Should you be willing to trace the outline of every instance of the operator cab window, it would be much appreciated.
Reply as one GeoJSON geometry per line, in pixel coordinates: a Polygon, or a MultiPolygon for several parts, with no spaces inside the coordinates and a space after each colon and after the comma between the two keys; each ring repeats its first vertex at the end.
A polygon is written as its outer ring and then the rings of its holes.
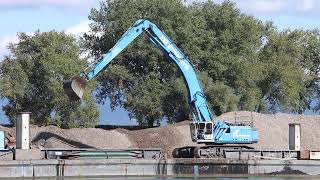
{"type": "Polygon", "coordinates": [[[199,129],[202,129],[202,131],[205,127],[205,123],[200,123],[199,125],[199,129]]]}
{"type": "Polygon", "coordinates": [[[212,123],[208,123],[207,125],[206,123],[206,132],[204,133],[208,134],[212,134],[212,123]]]}

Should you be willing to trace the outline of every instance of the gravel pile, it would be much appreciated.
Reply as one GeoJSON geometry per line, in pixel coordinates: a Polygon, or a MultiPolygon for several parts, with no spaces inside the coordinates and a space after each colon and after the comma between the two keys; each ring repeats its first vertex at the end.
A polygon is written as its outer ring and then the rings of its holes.
{"type": "Polygon", "coordinates": [[[132,131],[125,130],[121,130],[121,132],[127,135],[134,146],[132,147],[143,148],[161,148],[164,155],[170,157],[174,148],[179,147],[194,145],[197,143],[192,142],[189,128],[189,124],[188,120],[183,122],[172,125],[167,125],[162,127],[156,128],[152,128],[140,130],[132,131]]]}
{"type": "Polygon", "coordinates": [[[216,119],[223,120],[230,122],[234,122],[236,118],[242,120],[253,120],[253,125],[257,130],[259,134],[259,142],[253,145],[256,149],[273,150],[287,150],[289,147],[289,123],[301,123],[301,150],[320,150],[320,115],[296,115],[280,113],[274,114],[263,114],[252,112],[242,111],[238,112],[232,112],[226,113],[216,118],[216,119]]]}
{"type": "MultiPolygon", "coordinates": [[[[139,148],[161,148],[166,156],[170,156],[173,149],[177,147],[190,146],[197,144],[191,141],[189,125],[188,120],[177,124],[163,126],[163,127],[131,131],[124,129],[107,130],[92,128],[61,129],[54,126],[40,127],[31,125],[30,130],[31,148],[52,148],[61,149],[66,148],[70,149],[75,148],[102,148],[106,149],[111,148],[116,149],[139,148]]],[[[251,112],[241,111],[226,113],[214,119],[217,120],[222,120],[230,122],[239,121],[252,121],[259,134],[259,143],[251,145],[257,149],[272,150],[288,150],[288,135],[289,123],[301,123],[301,145],[302,149],[316,150],[320,150],[320,116],[308,115],[272,114],[263,114],[251,112]]],[[[0,126],[0,130],[8,131],[15,134],[15,128],[7,128],[0,126]]]]}

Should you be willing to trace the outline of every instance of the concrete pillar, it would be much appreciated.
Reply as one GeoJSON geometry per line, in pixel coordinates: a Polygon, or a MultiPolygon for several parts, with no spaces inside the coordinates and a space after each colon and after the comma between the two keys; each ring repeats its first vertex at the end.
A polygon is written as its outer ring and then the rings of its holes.
{"type": "Polygon", "coordinates": [[[301,146],[301,125],[298,123],[292,123],[290,124],[289,125],[289,150],[300,151],[301,149],[300,144],[301,146]]]}
{"type": "Polygon", "coordinates": [[[29,135],[30,131],[29,127],[30,121],[30,117],[31,113],[29,112],[22,112],[17,115],[16,129],[16,148],[19,149],[28,149],[30,148],[30,144],[29,135]]]}

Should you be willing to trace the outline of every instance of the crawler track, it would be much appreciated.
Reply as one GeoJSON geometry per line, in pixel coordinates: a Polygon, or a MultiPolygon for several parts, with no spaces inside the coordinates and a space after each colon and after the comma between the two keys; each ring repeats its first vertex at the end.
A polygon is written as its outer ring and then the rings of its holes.
{"type": "Polygon", "coordinates": [[[253,149],[252,147],[241,145],[237,146],[233,145],[208,145],[204,146],[187,146],[179,148],[175,148],[172,153],[172,156],[175,158],[225,158],[225,151],[238,150],[244,150],[253,149]]]}

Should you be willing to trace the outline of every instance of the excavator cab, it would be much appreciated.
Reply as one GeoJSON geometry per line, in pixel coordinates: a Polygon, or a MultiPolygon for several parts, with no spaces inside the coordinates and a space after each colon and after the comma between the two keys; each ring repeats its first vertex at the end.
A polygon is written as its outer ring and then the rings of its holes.
{"type": "Polygon", "coordinates": [[[68,80],[64,81],[63,84],[63,88],[65,92],[68,96],[71,101],[78,101],[82,100],[83,95],[86,87],[86,80],[85,80],[80,76],[75,76],[68,80]]]}
{"type": "Polygon", "coordinates": [[[191,138],[194,142],[212,142],[213,138],[213,122],[193,122],[190,124],[191,138]]]}

